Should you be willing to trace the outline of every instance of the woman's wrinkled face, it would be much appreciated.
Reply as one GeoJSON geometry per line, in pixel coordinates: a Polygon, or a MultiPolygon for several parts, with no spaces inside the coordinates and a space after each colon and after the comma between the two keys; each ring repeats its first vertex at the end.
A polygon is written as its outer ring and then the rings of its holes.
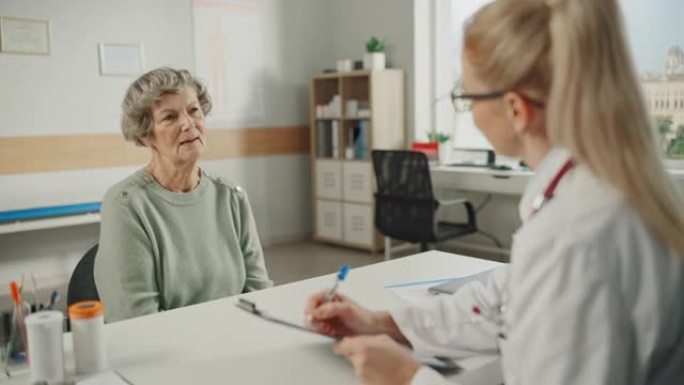
{"type": "Polygon", "coordinates": [[[153,128],[151,134],[143,139],[143,143],[165,162],[180,166],[196,163],[203,152],[206,144],[205,137],[204,116],[195,90],[187,88],[179,92],[164,94],[159,100],[155,101],[152,107],[153,121],[153,128]]]}
{"type": "MultiPolygon", "coordinates": [[[[507,156],[518,156],[520,152],[520,141],[516,134],[511,120],[502,98],[497,99],[477,100],[473,100],[472,105],[472,113],[475,125],[483,133],[494,149],[499,154],[507,156]]],[[[480,80],[476,76],[466,54],[462,55],[462,87],[464,93],[487,93],[499,90],[494,90],[487,86],[480,80]]]]}

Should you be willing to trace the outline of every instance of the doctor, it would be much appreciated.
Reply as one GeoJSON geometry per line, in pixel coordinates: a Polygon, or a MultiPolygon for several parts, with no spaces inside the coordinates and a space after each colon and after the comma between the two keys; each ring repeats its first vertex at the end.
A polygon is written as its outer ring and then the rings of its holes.
{"type": "Polygon", "coordinates": [[[475,121],[499,154],[520,157],[536,171],[519,204],[523,225],[514,236],[510,265],[494,271],[486,285],[474,282],[450,297],[439,297],[425,308],[403,308],[371,312],[341,294],[334,302],[324,303],[324,292],[311,296],[305,313],[316,328],[328,334],[346,336],[333,350],[349,359],[363,384],[442,384],[448,381],[414,361],[406,345],[421,353],[456,357],[501,351],[505,384],[683,384],[684,376],[684,202],[664,170],[626,44],[617,0],[497,0],[478,11],[466,26],[463,67],[463,88],[452,95],[458,109],[472,109],[475,121]]]}

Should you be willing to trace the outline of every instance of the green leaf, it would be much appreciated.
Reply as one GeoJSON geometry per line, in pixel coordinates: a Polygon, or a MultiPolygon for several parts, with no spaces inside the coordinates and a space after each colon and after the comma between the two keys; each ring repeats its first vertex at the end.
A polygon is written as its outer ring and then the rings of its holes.
{"type": "Polygon", "coordinates": [[[429,141],[434,142],[443,143],[447,142],[450,138],[450,135],[447,134],[442,132],[436,131],[435,132],[434,130],[427,133],[428,139],[429,141]]]}
{"type": "Polygon", "coordinates": [[[367,52],[371,53],[378,52],[382,52],[385,48],[385,44],[373,35],[366,43],[366,48],[367,52]]]}

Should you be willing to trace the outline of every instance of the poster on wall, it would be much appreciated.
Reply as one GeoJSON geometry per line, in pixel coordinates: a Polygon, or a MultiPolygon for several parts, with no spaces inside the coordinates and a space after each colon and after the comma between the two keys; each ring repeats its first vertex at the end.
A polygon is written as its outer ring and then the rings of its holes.
{"type": "Polygon", "coordinates": [[[257,0],[193,0],[197,76],[207,82],[209,92],[213,101],[213,110],[207,120],[211,126],[225,128],[241,128],[257,125],[263,122],[265,113],[264,90],[264,80],[266,76],[263,49],[263,16],[257,0]]]}
{"type": "Polygon", "coordinates": [[[50,24],[48,20],[39,20],[23,18],[5,17],[0,17],[0,52],[6,53],[40,55],[50,55],[50,24]]]}

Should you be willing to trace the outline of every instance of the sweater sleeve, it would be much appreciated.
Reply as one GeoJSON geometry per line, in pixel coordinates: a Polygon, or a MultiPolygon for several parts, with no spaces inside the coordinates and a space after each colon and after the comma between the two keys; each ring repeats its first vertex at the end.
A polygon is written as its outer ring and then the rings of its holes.
{"type": "Polygon", "coordinates": [[[105,317],[108,322],[116,321],[152,313],[158,312],[160,295],[156,279],[154,251],[152,243],[146,233],[142,224],[130,210],[124,192],[122,196],[115,195],[106,197],[103,204],[98,253],[95,259],[94,275],[99,296],[105,307],[105,317]]]}
{"type": "Polygon", "coordinates": [[[242,292],[248,292],[267,288],[273,286],[273,282],[269,279],[265,264],[264,257],[257,230],[256,225],[246,193],[240,189],[238,196],[238,200],[240,217],[240,231],[239,238],[240,246],[244,260],[246,273],[246,281],[242,292]]]}

